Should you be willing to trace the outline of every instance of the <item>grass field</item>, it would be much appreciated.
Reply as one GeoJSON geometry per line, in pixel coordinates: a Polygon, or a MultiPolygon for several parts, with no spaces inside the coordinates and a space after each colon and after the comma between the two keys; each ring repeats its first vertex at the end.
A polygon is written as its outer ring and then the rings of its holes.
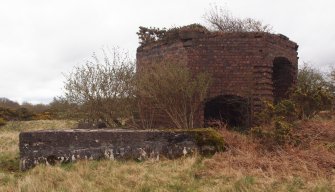
{"type": "Polygon", "coordinates": [[[38,191],[63,191],[75,192],[86,191],[220,191],[312,191],[326,192],[335,191],[335,120],[301,122],[299,126],[305,129],[300,131],[306,135],[302,139],[305,144],[301,147],[282,147],[270,152],[263,150],[261,145],[245,135],[225,130],[221,131],[230,147],[228,151],[209,158],[202,158],[197,156],[174,160],[169,160],[138,162],[130,161],[126,162],[106,161],[82,161],[71,164],[56,165],[51,167],[41,165],[26,172],[19,172],[18,138],[19,132],[23,130],[54,129],[75,127],[76,122],[70,121],[48,121],[12,122],[0,128],[0,191],[38,191]]]}

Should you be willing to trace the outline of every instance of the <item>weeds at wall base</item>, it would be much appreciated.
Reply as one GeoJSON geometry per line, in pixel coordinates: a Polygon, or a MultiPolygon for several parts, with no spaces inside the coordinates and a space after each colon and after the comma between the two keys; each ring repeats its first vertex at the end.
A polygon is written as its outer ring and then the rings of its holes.
{"type": "MultiPolygon", "coordinates": [[[[217,154],[209,158],[197,156],[175,160],[148,161],[139,163],[134,161],[120,162],[103,160],[99,161],[80,161],[70,164],[51,166],[39,166],[26,172],[18,172],[4,171],[0,167],[0,191],[51,191],[49,190],[74,192],[78,191],[195,191],[273,191],[335,191],[334,175],[335,159],[334,151],[330,146],[335,140],[334,120],[310,120],[298,122],[293,130],[293,134],[310,135],[311,137],[301,137],[301,145],[297,147],[284,145],[271,151],[262,149],[261,144],[254,140],[249,135],[223,129],[219,131],[228,147],[225,152],[217,154]]],[[[1,142],[0,153],[6,152],[8,155],[4,161],[10,161],[17,156],[17,136],[20,130],[26,130],[39,125],[40,130],[49,127],[61,128],[65,124],[57,121],[44,121],[42,122],[31,122],[34,126],[25,123],[18,125],[16,130],[10,131],[4,130],[0,131],[1,142]]]]}

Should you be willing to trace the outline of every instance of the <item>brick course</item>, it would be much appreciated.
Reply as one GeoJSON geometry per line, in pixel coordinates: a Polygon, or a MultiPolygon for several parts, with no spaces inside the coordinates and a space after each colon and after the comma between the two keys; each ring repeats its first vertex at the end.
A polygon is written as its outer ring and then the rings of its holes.
{"type": "MultiPolygon", "coordinates": [[[[282,71],[276,76],[282,76],[285,80],[285,75],[291,76],[291,82],[278,84],[277,92],[284,91],[296,82],[298,63],[298,45],[282,35],[277,35],[268,33],[258,32],[225,33],[221,32],[209,32],[183,31],[174,37],[160,40],[140,46],[137,50],[137,69],[160,60],[176,61],[186,63],[192,72],[196,73],[202,71],[208,71],[212,76],[213,82],[208,92],[207,101],[221,95],[234,95],[244,98],[248,101],[250,109],[250,122],[252,122],[253,115],[261,109],[262,100],[266,100],[275,101],[275,95],[283,97],[286,93],[278,93],[274,94],[275,90],[273,79],[273,65],[276,58],[287,61],[279,64],[279,66],[288,65],[286,71],[282,71]]],[[[199,115],[197,126],[204,126],[204,116],[203,111],[199,115]]],[[[167,122],[164,117],[160,116],[160,123],[167,122]]]]}

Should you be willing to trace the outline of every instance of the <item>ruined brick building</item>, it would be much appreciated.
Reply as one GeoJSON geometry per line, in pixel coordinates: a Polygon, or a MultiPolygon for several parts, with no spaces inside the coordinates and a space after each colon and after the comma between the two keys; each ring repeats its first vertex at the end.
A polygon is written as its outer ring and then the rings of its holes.
{"type": "Polygon", "coordinates": [[[285,36],[281,35],[259,32],[246,32],[234,33],[212,32],[205,30],[179,30],[168,37],[152,41],[141,45],[137,50],[137,67],[144,67],[148,64],[164,59],[179,61],[185,62],[192,72],[205,71],[209,72],[212,76],[212,83],[202,109],[197,120],[197,126],[200,127],[205,125],[207,121],[215,119],[222,120],[233,126],[242,126],[247,127],[252,124],[255,113],[261,110],[263,100],[277,101],[283,98],[287,97],[287,92],[291,86],[295,84],[297,76],[298,62],[298,58],[297,53],[298,45],[285,36]]]}

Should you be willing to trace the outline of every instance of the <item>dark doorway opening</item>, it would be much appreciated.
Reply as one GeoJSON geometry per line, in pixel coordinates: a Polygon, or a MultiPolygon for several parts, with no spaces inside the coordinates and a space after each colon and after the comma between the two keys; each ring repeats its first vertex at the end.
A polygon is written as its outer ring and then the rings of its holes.
{"type": "Polygon", "coordinates": [[[212,126],[219,123],[224,123],[233,128],[244,129],[248,127],[249,123],[249,111],[248,104],[247,100],[241,97],[232,95],[222,95],[224,96],[219,96],[212,99],[208,101],[205,105],[204,114],[205,126],[212,126]]]}
{"type": "Polygon", "coordinates": [[[273,90],[274,102],[277,103],[281,100],[284,99],[288,98],[289,94],[289,91],[292,86],[294,82],[293,66],[290,61],[286,58],[282,57],[278,57],[274,59],[273,64],[273,71],[272,76],[273,86],[273,90]]]}

